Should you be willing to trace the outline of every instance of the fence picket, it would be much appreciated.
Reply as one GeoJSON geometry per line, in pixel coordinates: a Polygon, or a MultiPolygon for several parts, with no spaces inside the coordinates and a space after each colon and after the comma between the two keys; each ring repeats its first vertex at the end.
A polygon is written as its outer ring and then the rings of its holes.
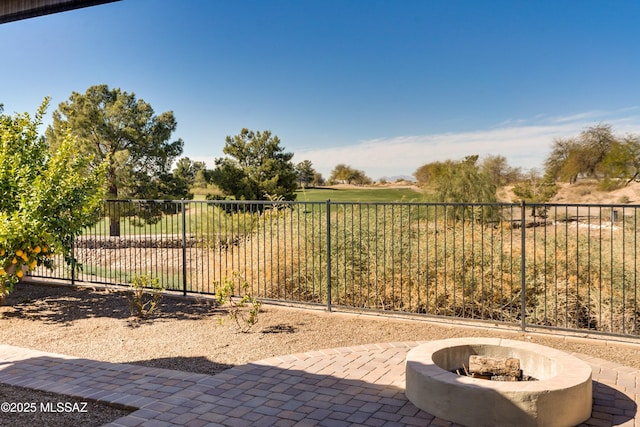
{"type": "Polygon", "coordinates": [[[638,205],[600,205],[504,203],[482,204],[444,203],[373,203],[337,202],[173,201],[131,200],[106,202],[104,219],[74,240],[74,254],[84,269],[70,272],[58,258],[55,270],[36,269],[35,276],[91,283],[128,284],[135,275],[154,274],[165,288],[188,294],[213,294],[225,278],[236,281],[238,290],[245,281],[256,298],[322,305],[329,311],[337,307],[451,317],[511,324],[525,330],[532,328],[549,328],[628,336],[640,336],[638,241],[638,205]],[[109,214],[116,216],[121,225],[115,228],[109,214]],[[119,229],[119,236],[109,235],[119,229]]]}

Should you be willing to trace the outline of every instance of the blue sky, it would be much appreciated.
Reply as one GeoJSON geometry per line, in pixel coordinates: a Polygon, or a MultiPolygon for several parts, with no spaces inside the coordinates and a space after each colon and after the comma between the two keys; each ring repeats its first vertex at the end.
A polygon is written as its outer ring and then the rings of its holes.
{"type": "Polygon", "coordinates": [[[600,123],[610,123],[618,134],[640,133],[640,1],[539,0],[535,1],[422,0],[418,1],[332,0],[227,0],[124,0],[114,3],[1,25],[0,98],[6,113],[34,111],[45,96],[52,96],[50,113],[74,91],[83,93],[89,86],[103,83],[132,93],[150,103],[158,114],[171,109],[179,122],[175,137],[184,139],[184,155],[213,165],[213,159],[221,156],[226,135],[236,135],[243,127],[274,132],[297,162],[307,159],[327,178],[335,164],[346,163],[374,177],[410,175],[421,165],[435,160],[458,159],[470,154],[505,156],[512,166],[540,169],[554,138],[577,135],[582,129],[600,123]]]}

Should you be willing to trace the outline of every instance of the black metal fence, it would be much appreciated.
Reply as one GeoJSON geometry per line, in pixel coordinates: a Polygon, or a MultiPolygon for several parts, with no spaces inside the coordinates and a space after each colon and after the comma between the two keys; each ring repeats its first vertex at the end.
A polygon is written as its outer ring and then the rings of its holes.
{"type": "Polygon", "coordinates": [[[239,294],[246,283],[251,294],[257,298],[364,309],[481,320],[519,325],[523,330],[529,327],[557,328],[627,336],[640,336],[638,241],[639,206],[622,205],[361,203],[321,202],[139,201],[108,201],[104,219],[75,240],[75,256],[84,267],[78,272],[71,272],[59,261],[55,270],[36,270],[38,276],[107,284],[128,284],[135,275],[148,275],[158,278],[165,288],[186,293],[214,294],[221,282],[230,280],[237,284],[239,294]]]}

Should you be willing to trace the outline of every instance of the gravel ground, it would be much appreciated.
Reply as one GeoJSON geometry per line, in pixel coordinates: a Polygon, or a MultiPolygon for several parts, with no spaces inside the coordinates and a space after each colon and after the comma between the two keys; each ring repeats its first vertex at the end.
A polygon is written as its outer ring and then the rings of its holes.
{"type": "MultiPolygon", "coordinates": [[[[640,370],[639,346],[619,345],[603,338],[594,343],[586,340],[570,340],[560,335],[527,333],[495,327],[472,327],[455,323],[438,323],[421,320],[348,313],[328,313],[320,309],[305,309],[268,305],[263,306],[257,324],[247,333],[240,332],[236,324],[209,298],[192,299],[164,296],[158,315],[142,322],[130,316],[128,301],[125,294],[117,290],[82,287],[51,286],[21,283],[0,309],[0,342],[7,344],[91,359],[187,371],[212,375],[233,366],[274,356],[322,349],[380,342],[429,340],[470,336],[488,336],[530,341],[567,351],[587,354],[640,370]]],[[[39,419],[34,419],[34,414],[0,413],[0,426],[34,426],[101,425],[128,412],[89,401],[86,413],[38,413],[39,419]]],[[[0,401],[13,402],[75,402],[68,397],[41,393],[2,385],[0,401]]]]}

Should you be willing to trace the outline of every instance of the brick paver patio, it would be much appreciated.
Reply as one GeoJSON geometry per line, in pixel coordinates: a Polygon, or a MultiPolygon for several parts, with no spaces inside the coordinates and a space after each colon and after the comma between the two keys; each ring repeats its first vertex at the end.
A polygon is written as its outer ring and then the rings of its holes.
{"type": "MultiPolygon", "coordinates": [[[[235,367],[213,376],[132,365],[94,361],[0,344],[0,383],[15,385],[69,395],[79,398],[126,406],[137,410],[113,422],[108,426],[313,426],[449,426],[453,424],[418,409],[405,398],[404,391],[404,361],[407,352],[420,342],[402,342],[340,348],[272,358],[235,367]]],[[[581,354],[573,354],[593,366],[594,402],[592,417],[585,425],[594,426],[622,425],[640,427],[637,411],[640,394],[640,371],[581,354]]]]}

